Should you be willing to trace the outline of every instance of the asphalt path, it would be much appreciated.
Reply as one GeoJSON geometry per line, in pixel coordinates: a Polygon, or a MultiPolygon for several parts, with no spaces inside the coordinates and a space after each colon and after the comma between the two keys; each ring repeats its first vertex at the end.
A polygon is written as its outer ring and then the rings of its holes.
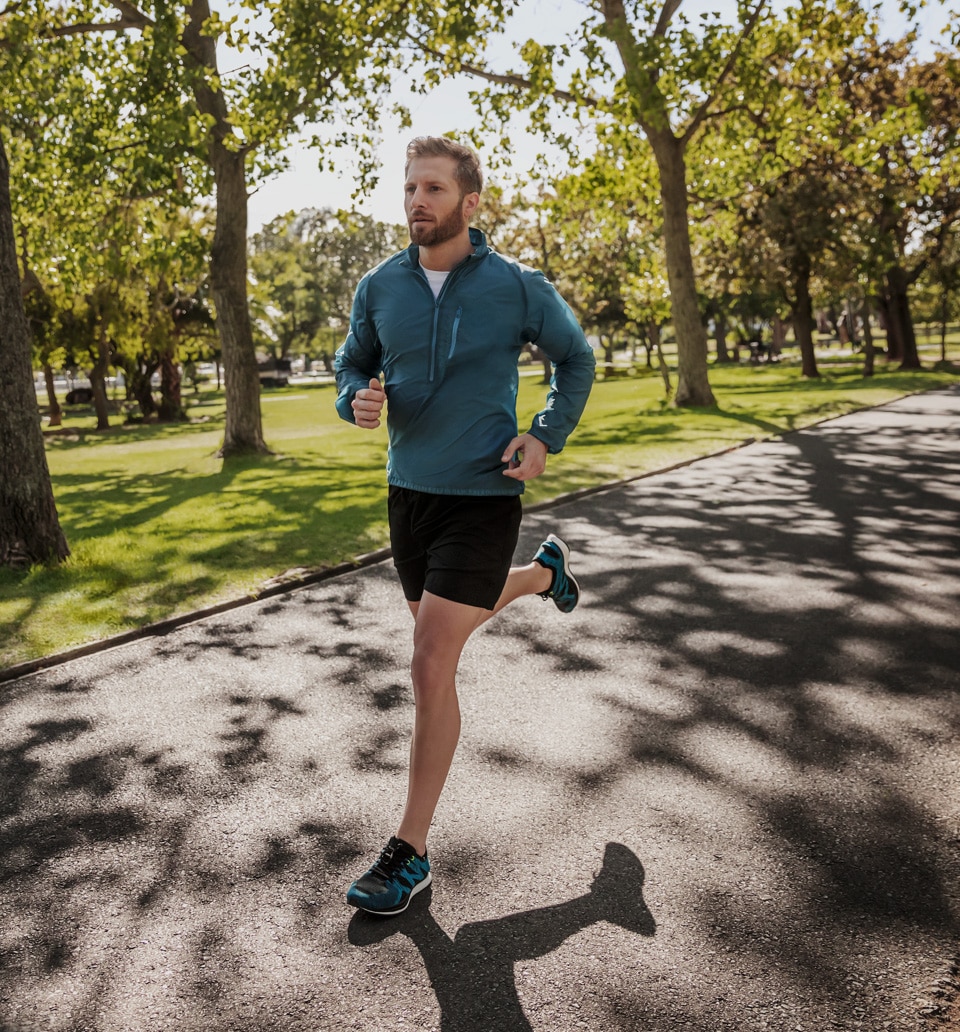
{"type": "Polygon", "coordinates": [[[929,1029],[960,948],[960,636],[960,390],[919,395],[526,514],[518,556],[528,557],[549,530],[570,542],[585,597],[569,617],[537,598],[522,599],[473,637],[460,667],[464,733],[430,841],[435,880],[402,917],[378,920],[347,908],[342,893],[394,830],[405,792],[411,623],[388,561],[0,684],[0,1028],[5,1032],[226,1032],[439,1029],[449,1032],[717,1032],[929,1029]]]}

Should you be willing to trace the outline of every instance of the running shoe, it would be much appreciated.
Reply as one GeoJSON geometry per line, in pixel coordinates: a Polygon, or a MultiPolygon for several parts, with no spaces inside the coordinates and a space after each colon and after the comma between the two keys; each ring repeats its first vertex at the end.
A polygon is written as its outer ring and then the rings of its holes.
{"type": "Polygon", "coordinates": [[[550,534],[542,544],[533,560],[553,572],[553,578],[547,591],[540,593],[543,599],[551,598],[561,612],[570,613],[578,605],[580,594],[579,586],[569,567],[570,554],[568,546],[556,535],[550,534]]]}
{"type": "Polygon", "coordinates": [[[372,867],[351,885],[346,895],[347,903],[370,913],[386,916],[396,915],[406,910],[412,897],[431,883],[430,865],[426,854],[421,856],[406,842],[394,836],[389,841],[372,867]]]}

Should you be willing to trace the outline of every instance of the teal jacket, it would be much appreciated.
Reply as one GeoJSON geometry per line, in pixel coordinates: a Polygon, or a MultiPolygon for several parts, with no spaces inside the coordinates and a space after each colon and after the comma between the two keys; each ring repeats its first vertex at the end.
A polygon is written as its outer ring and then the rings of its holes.
{"type": "Polygon", "coordinates": [[[357,391],[369,385],[369,379],[383,375],[389,444],[387,475],[389,484],[429,493],[469,495],[515,495],[523,492],[523,484],[503,475],[501,455],[517,433],[518,360],[522,347],[530,342],[544,351],[555,365],[544,408],[534,418],[528,431],[542,441],[551,453],[560,452],[583,412],[594,379],[595,357],[569,307],[542,274],[490,250],[481,231],[469,230],[475,251],[451,270],[436,300],[420,266],[417,246],[412,245],[367,273],[357,286],[348,336],[336,354],[337,410],[343,419],[354,422],[351,403],[357,391]]]}

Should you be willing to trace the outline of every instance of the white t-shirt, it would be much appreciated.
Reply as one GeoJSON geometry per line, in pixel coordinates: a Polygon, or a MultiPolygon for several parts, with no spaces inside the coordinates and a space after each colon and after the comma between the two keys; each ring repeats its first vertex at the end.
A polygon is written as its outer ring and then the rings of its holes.
{"type": "Polygon", "coordinates": [[[450,271],[438,271],[430,269],[420,264],[427,278],[435,298],[437,298],[450,271]]]}

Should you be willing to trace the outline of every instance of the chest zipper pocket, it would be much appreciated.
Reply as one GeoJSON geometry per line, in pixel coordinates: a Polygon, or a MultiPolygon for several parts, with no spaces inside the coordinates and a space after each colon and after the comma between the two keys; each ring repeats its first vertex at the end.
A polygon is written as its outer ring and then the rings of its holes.
{"type": "Polygon", "coordinates": [[[456,348],[458,332],[460,322],[462,313],[462,307],[458,307],[453,324],[451,336],[451,341],[448,355],[448,359],[452,358],[456,348]]]}

